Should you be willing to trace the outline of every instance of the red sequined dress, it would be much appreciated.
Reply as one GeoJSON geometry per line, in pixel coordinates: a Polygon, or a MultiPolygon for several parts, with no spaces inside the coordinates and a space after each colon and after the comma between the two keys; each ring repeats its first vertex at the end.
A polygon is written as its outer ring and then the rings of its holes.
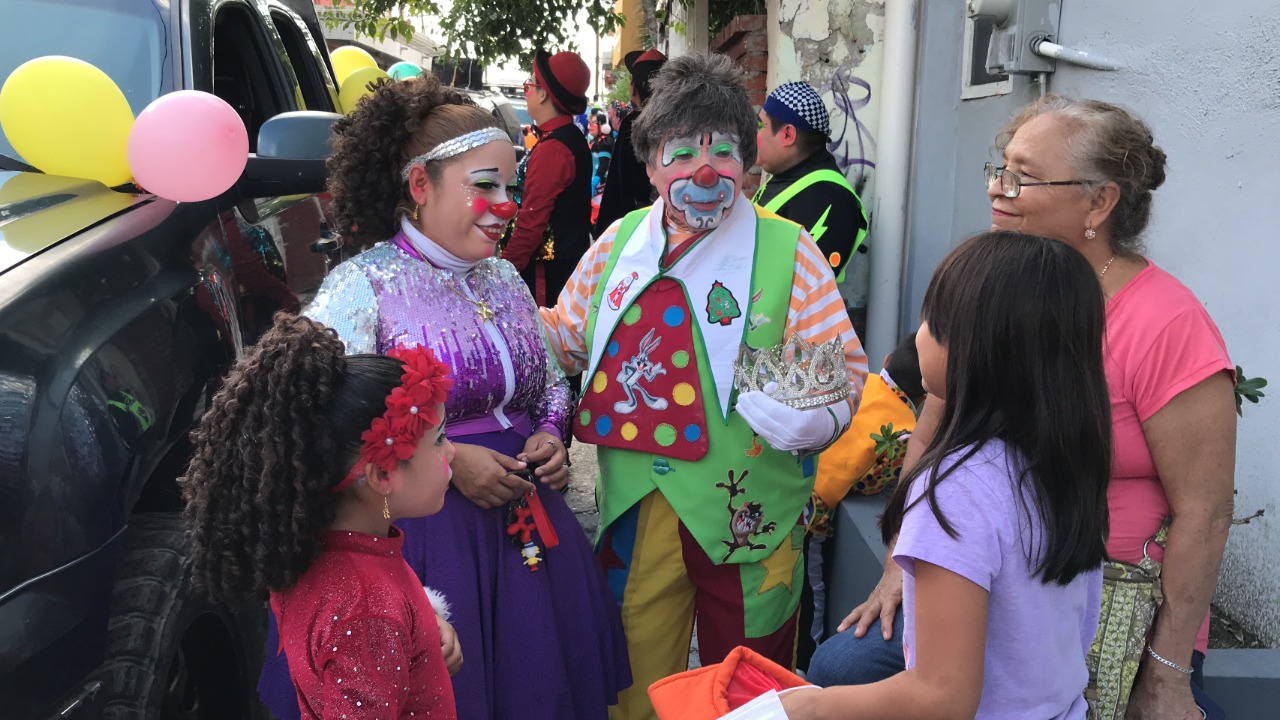
{"type": "Polygon", "coordinates": [[[400,554],[404,536],[393,527],[391,537],[377,537],[356,532],[324,532],[322,553],[292,589],[271,594],[271,605],[279,621],[281,644],[285,652],[303,718],[393,719],[398,718],[438,718],[456,720],[455,700],[442,651],[437,621],[424,589],[400,554]]]}

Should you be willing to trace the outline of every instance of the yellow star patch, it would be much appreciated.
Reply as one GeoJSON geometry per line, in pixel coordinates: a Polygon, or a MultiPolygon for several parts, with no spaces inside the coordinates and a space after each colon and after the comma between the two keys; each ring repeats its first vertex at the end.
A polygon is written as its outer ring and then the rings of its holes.
{"type": "Polygon", "coordinates": [[[797,545],[797,533],[789,532],[790,537],[782,542],[776,550],[759,565],[766,571],[757,594],[762,595],[777,586],[784,585],[789,593],[794,592],[793,583],[795,575],[795,571],[803,545],[803,534],[799,534],[799,541],[797,545]]]}

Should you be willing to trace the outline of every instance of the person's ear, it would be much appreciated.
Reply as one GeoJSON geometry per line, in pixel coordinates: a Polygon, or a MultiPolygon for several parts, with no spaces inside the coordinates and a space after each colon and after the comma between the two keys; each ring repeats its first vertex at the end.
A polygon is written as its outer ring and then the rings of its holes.
{"type": "Polygon", "coordinates": [[[428,174],[422,164],[418,163],[411,167],[409,173],[408,183],[411,196],[415,204],[420,206],[426,204],[430,190],[431,182],[428,174]]]}
{"type": "Polygon", "coordinates": [[[1117,184],[1113,182],[1107,182],[1094,189],[1090,199],[1090,207],[1087,218],[1087,227],[1100,227],[1106,223],[1119,200],[1121,192],[1117,184]]]}
{"type": "Polygon", "coordinates": [[[780,132],[781,136],[781,144],[786,147],[793,146],[797,140],[798,134],[794,125],[788,124],[785,124],[780,132]]]}

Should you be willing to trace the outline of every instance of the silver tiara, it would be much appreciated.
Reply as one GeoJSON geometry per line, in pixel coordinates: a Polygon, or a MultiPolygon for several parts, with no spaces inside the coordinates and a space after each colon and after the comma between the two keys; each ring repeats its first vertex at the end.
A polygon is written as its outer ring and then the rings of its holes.
{"type": "Polygon", "coordinates": [[[410,169],[416,165],[424,165],[429,162],[450,158],[491,142],[502,141],[510,143],[510,138],[505,131],[494,127],[488,127],[466,133],[460,136],[444,141],[429,151],[413,158],[402,169],[402,181],[408,181],[410,169]]]}
{"type": "Polygon", "coordinates": [[[762,390],[770,381],[778,386],[769,396],[795,409],[808,409],[832,404],[846,399],[851,391],[843,341],[837,338],[815,346],[793,333],[786,343],[769,348],[754,349],[744,343],[735,362],[735,386],[739,392],[762,390]]]}

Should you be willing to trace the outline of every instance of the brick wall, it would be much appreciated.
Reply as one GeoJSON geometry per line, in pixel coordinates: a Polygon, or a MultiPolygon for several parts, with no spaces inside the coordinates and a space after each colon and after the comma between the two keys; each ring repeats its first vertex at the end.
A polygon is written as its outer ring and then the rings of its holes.
{"type": "MultiPolygon", "coordinates": [[[[760,109],[767,96],[767,76],[768,46],[766,24],[767,15],[745,15],[736,17],[711,40],[709,47],[711,51],[729,56],[746,73],[746,84],[750,100],[755,109],[760,109]]],[[[750,197],[759,185],[761,172],[758,166],[750,168],[744,182],[744,192],[750,197]]]]}
{"type": "Polygon", "coordinates": [[[736,17],[712,39],[709,46],[711,51],[727,55],[747,73],[747,87],[753,104],[757,109],[762,105],[767,95],[767,86],[766,81],[768,54],[766,23],[766,15],[747,15],[736,17]]]}

